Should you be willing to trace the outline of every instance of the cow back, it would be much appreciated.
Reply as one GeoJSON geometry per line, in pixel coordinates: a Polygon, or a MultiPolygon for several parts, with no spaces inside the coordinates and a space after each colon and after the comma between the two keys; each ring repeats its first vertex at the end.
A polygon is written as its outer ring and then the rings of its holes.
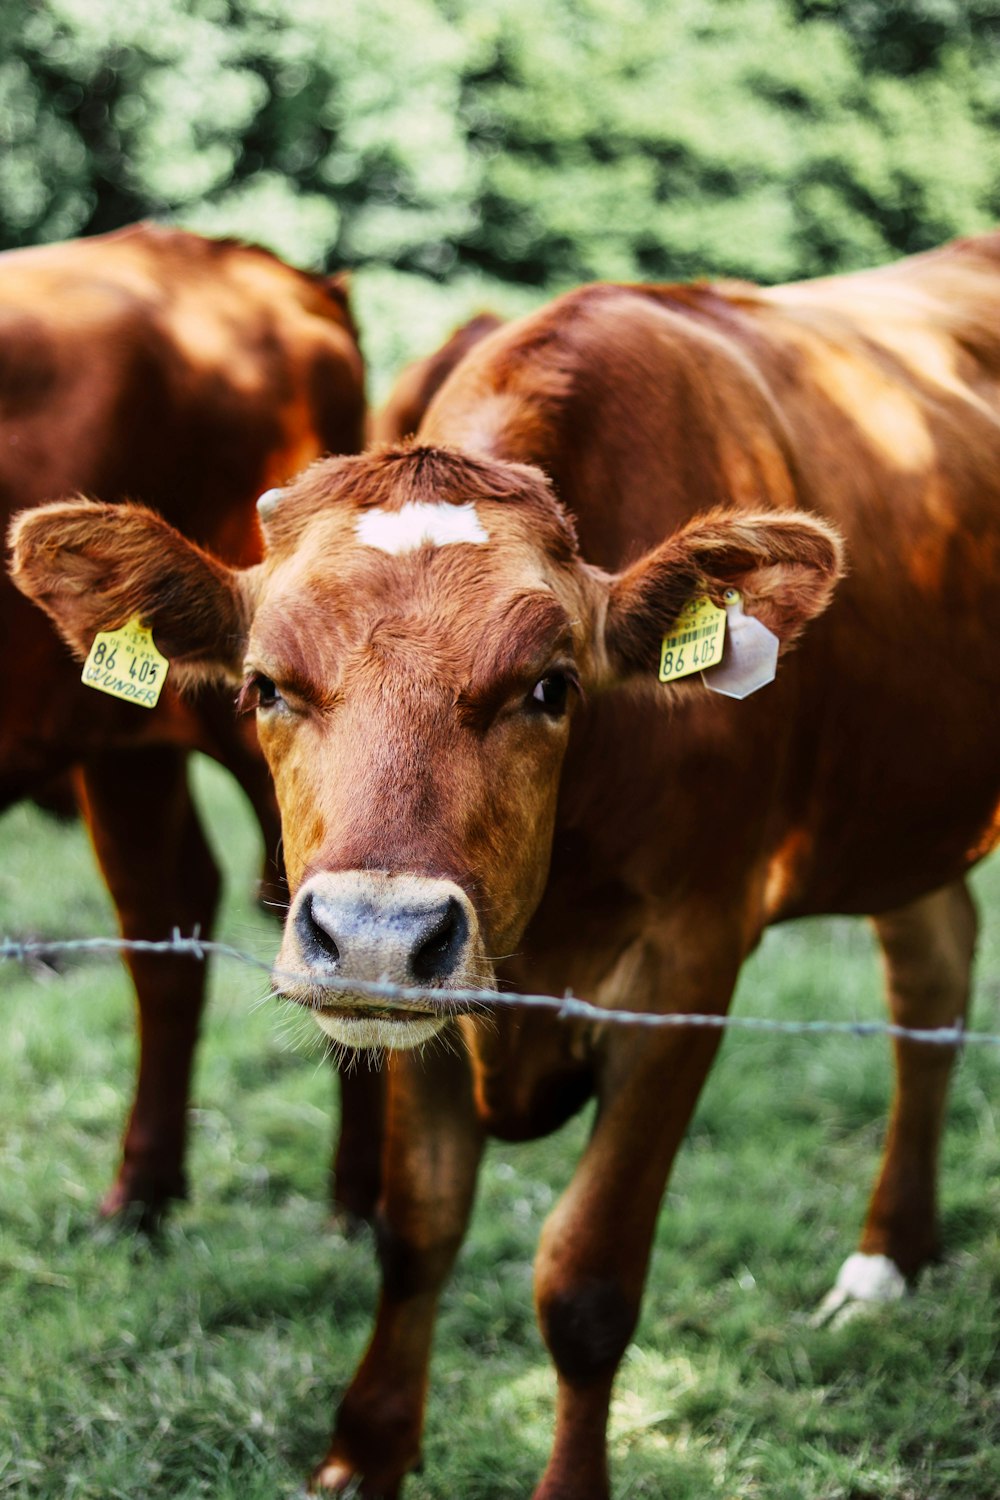
{"type": "MultiPolygon", "coordinates": [[[[253,562],[260,553],[254,499],[324,452],[355,452],[363,443],[364,405],[363,373],[355,331],[343,292],[335,281],[294,271],[264,250],[141,224],[111,235],[0,255],[0,508],[5,522],[15,510],[80,491],[112,502],[133,497],[152,505],[188,534],[232,562],[253,562]]],[[[197,739],[190,711],[170,694],[150,716],[81,688],[78,670],[41,614],[7,583],[0,585],[0,636],[8,645],[6,704],[0,716],[0,805],[29,790],[38,779],[97,747],[142,738],[197,739]]]]}
{"type": "Polygon", "coordinates": [[[671,714],[651,691],[592,702],[569,750],[548,894],[532,927],[553,957],[551,974],[534,971],[531,983],[561,983],[580,920],[606,926],[616,943],[660,904],[740,902],[748,945],[768,920],[813,911],[879,911],[952,880],[997,839],[1000,660],[1000,346],[1000,237],[988,236],[873,272],[769,291],[743,286],[586,288],[511,326],[471,353],[431,406],[420,436],[543,465],[576,518],[584,556],[605,567],[620,568],[698,512],[718,505],[812,509],[835,523],[847,539],[849,572],[830,611],[808,631],[771,686],[742,704],[697,692],[671,714]]]}

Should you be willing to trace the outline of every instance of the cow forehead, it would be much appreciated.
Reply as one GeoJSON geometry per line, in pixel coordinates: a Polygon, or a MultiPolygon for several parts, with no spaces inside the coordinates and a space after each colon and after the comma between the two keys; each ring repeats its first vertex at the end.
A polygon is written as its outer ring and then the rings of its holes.
{"type": "Polygon", "coordinates": [[[316,525],[339,524],[352,541],[392,553],[463,543],[480,546],[505,534],[530,535],[538,549],[568,562],[577,552],[574,528],[542,473],[528,466],[497,461],[458,450],[404,443],[345,458],[329,458],[310,467],[275,502],[267,495],[262,517],[268,552],[287,556],[299,550],[308,532],[313,545],[316,525]]]}
{"type": "Polygon", "coordinates": [[[390,509],[335,507],[302,530],[296,550],[267,564],[252,627],[249,656],[284,664],[307,679],[339,677],[346,661],[364,653],[382,659],[391,656],[420,672],[421,660],[452,682],[462,681],[486,655],[530,661],[571,632],[559,577],[563,573],[534,542],[529,527],[500,507],[470,503],[414,503],[390,509]]]}
{"type": "Polygon", "coordinates": [[[530,517],[519,514],[518,507],[470,498],[464,501],[413,501],[391,506],[359,506],[335,503],[314,513],[297,533],[294,546],[269,555],[263,573],[266,592],[271,582],[311,589],[337,586],[340,593],[349,579],[358,599],[370,591],[424,596],[440,582],[447,588],[465,587],[546,586],[553,575],[564,570],[551,558],[530,517]]]}

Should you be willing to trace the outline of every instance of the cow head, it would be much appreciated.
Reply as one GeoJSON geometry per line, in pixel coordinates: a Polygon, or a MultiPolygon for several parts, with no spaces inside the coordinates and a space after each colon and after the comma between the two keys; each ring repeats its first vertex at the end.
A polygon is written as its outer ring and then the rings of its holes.
{"type": "MultiPolygon", "coordinates": [[[[427,1003],[406,1006],[317,988],[327,975],[449,989],[489,982],[493,957],[511,952],[541,897],[547,876],[560,770],[579,699],[623,683],[655,683],[660,639],[692,597],[738,587],[748,609],[787,642],[826,605],[839,572],[839,544],[824,523],[800,513],[714,513],[697,520],[616,576],[581,560],[572,526],[540,471],[437,447],[406,445],[321,463],[263,506],[266,560],[250,570],[231,570],[182,538],[149,510],[81,501],[42,507],[22,514],[12,531],[14,581],[49,612],[76,653],[85,654],[95,633],[140,614],[181,682],[220,676],[242,682],[240,702],[254,713],[277,791],[292,900],[277,966],[283,991],[313,1006],[323,1029],[347,1045],[402,1047],[421,1043],[442,1026],[447,1013],[427,1003]]],[[[667,697],[701,689],[682,682],[657,690],[667,697]]]]}

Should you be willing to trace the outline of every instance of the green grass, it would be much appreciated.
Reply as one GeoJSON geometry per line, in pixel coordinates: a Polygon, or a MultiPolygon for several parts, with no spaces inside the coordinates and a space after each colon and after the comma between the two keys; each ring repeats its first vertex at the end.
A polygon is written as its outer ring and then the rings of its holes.
{"type": "MultiPolygon", "coordinates": [[[[93,1206],[110,1179],[131,1084],[134,1038],[129,989],[116,962],[69,962],[62,973],[0,969],[3,1044],[0,1060],[0,1494],[33,1500],[211,1496],[215,1500],[291,1497],[323,1450],[331,1411],[365,1344],[376,1286],[371,1247],[330,1230],[324,1199],[331,1133],[332,1085],[318,1054],[283,1035],[276,1008],[260,1004],[262,977],[232,966],[217,967],[198,1074],[191,1165],[194,1199],[176,1212],[159,1252],[95,1229],[93,1206]]],[[[875,1168],[889,1086],[888,1046],[880,1040],[729,1036],[672,1179],[642,1321],[619,1378],[611,1438],[615,1496],[681,1500],[998,1500],[1000,1491],[1000,1366],[996,1319],[1000,1266],[996,1051],[969,1048],[957,1073],[945,1152],[943,1207],[946,1257],[904,1304],[839,1332],[813,1331],[806,1320],[857,1236],[875,1168]]],[[[491,1149],[470,1236],[445,1301],[437,1344],[422,1475],[409,1480],[406,1500],[524,1500],[545,1464],[554,1385],[531,1313],[531,1262],[540,1224],[571,1169],[587,1127],[583,1119],[544,1143],[491,1149]]],[[[739,1011],[780,1016],[881,1016],[878,963],[863,923],[808,922],[774,932],[744,973],[739,1011]]],[[[111,914],[81,831],[20,807],[0,821],[0,931],[61,936],[113,931],[111,914]]],[[[214,767],[199,765],[197,781],[229,873],[221,936],[264,955],[274,950],[275,930],[248,902],[256,837],[236,791],[214,767]]],[[[1000,863],[976,877],[986,919],[974,1024],[1000,1031],[1000,929],[988,920],[1000,891],[1000,863]]]]}

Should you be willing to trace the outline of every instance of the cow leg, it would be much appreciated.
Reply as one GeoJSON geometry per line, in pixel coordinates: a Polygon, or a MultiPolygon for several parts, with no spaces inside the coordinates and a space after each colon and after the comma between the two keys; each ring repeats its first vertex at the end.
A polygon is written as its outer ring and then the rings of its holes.
{"type": "Polygon", "coordinates": [[[384,1130],[383,1125],[385,1102],[385,1069],[370,1067],[364,1059],[354,1067],[349,1060],[340,1064],[338,1070],[341,1106],[340,1126],[331,1173],[331,1200],[334,1225],[349,1236],[359,1232],[362,1226],[373,1223],[381,1186],[381,1168],[384,1130]]]}
{"type": "Polygon", "coordinates": [[[388,1063],[383,1195],[377,1225],[383,1284],[374,1332],[366,1355],[340,1406],[329,1453],[312,1478],[311,1491],[345,1493],[371,1500],[395,1500],[405,1474],[418,1464],[431,1341],[439,1296],[464,1235],[473,1198],[483,1136],[475,1114],[467,1059],[433,1044],[420,1054],[396,1053],[388,1063]]]}
{"type": "MultiPolygon", "coordinates": [[[[536,1306],[541,1327],[559,1376],[554,1450],[534,1500],[606,1500],[609,1493],[606,1432],[613,1380],[637,1322],[656,1220],[669,1171],[722,1035],[704,1030],[657,1031],[624,1029],[611,1033],[598,1085],[598,1111],[592,1137],[569,1186],[544,1226],[536,1263],[536,1306]]],[[[735,965],[684,1007],[716,1010],[725,1005],[737,974],[735,965]]],[[[676,992],[660,984],[656,987],[676,1000],[676,992]]]]}
{"type": "MultiPolygon", "coordinates": [[[[340,1126],[331,1169],[330,1188],[333,1223],[350,1236],[372,1222],[379,1193],[382,1140],[383,1080],[374,1069],[349,1063],[336,1068],[340,1097],[340,1126]]],[[[270,773],[251,729],[233,717],[232,706],[222,694],[205,693],[199,704],[199,720],[203,736],[201,748],[233,775],[251,804],[263,838],[264,854],[257,899],[267,913],[283,919],[289,900],[281,848],[281,826],[270,773]]]]}
{"type": "MultiPolygon", "coordinates": [[[[956,1053],[955,1047],[896,1040],[894,1046],[896,1085],[881,1170],[870,1203],[858,1251],[843,1264],[835,1286],[817,1312],[817,1323],[843,1316],[852,1306],[889,1301],[903,1294],[906,1283],[938,1252],[936,1195],[939,1147],[949,1082],[956,1053]]],[[[908,906],[875,919],[874,924],[884,954],[889,1008],[894,1023],[919,1030],[949,1027],[965,1020],[977,931],[976,910],[965,882],[960,880],[908,906]]]]}
{"type": "MultiPolygon", "coordinates": [[[[105,753],[87,763],[80,774],[81,803],[99,862],[116,907],[123,936],[129,939],[163,939],[175,928],[209,937],[217,903],[220,878],[190,795],[184,754],[171,748],[147,748],[105,753]]],[[[152,1229],[169,1200],[186,1196],[184,1161],[187,1104],[193,1056],[206,985],[205,964],[188,957],[128,953],[126,959],[135,987],[139,1010],[140,1050],[136,1093],[124,1138],[122,1162],[115,1182],[100,1207],[107,1217],[128,1212],[143,1227],[152,1229]]]]}
{"type": "Polygon", "coordinates": [[[197,747],[230,772],[246,795],[258,823],[263,841],[263,858],[257,895],[261,906],[268,912],[283,917],[288,905],[288,891],[281,849],[281,822],[270,772],[258,744],[252,716],[235,717],[231,695],[213,690],[205,690],[198,701],[197,721],[199,736],[197,747]]]}
{"type": "MultiPolygon", "coordinates": [[[[330,1183],[333,1224],[347,1234],[358,1233],[363,1225],[372,1224],[379,1192],[382,1137],[383,1084],[380,1075],[363,1064],[356,1066],[336,1067],[340,1097],[340,1131],[335,1143],[330,1183]]],[[[281,848],[281,825],[269,770],[251,730],[234,718],[232,707],[222,694],[205,693],[199,704],[199,721],[203,736],[200,747],[233,775],[250,802],[263,838],[264,854],[258,890],[258,903],[271,915],[283,919],[289,900],[281,848]]]]}

